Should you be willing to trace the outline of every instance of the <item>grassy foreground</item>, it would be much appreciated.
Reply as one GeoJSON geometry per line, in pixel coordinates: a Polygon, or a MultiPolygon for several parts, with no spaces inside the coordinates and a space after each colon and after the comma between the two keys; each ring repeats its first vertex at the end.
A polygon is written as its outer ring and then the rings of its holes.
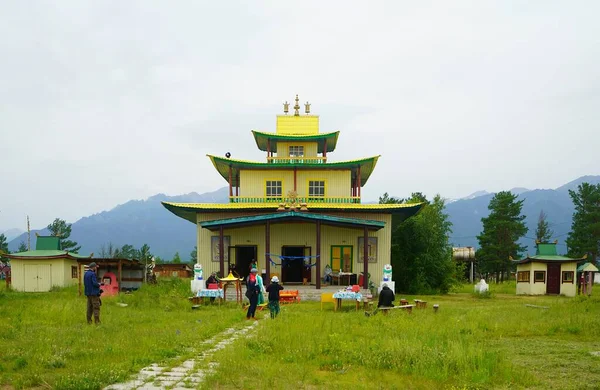
{"type": "MultiPolygon", "coordinates": [[[[493,295],[485,300],[468,293],[472,286],[451,295],[419,297],[428,301],[427,310],[414,310],[412,314],[395,311],[388,316],[378,315],[368,318],[345,303],[342,312],[333,313],[331,303],[321,311],[319,302],[309,302],[285,306],[276,321],[264,320],[256,331],[212,358],[220,365],[202,388],[236,389],[241,388],[392,388],[439,389],[536,388],[540,389],[597,388],[600,381],[600,358],[590,353],[600,351],[600,298],[522,297],[503,293],[511,287],[490,285],[493,295]],[[548,310],[528,307],[524,304],[548,306],[548,310]],[[441,304],[437,314],[430,308],[433,303],[441,304]]],[[[102,310],[103,324],[97,327],[85,325],[85,299],[77,296],[75,288],[44,294],[28,294],[0,291],[0,385],[17,388],[98,389],[111,383],[127,380],[129,375],[154,361],[174,365],[199,352],[200,342],[232,325],[244,326],[244,314],[236,305],[210,306],[191,311],[187,282],[169,281],[117,298],[105,298],[102,310]],[[118,307],[117,300],[127,302],[127,307],[118,307]]]]}

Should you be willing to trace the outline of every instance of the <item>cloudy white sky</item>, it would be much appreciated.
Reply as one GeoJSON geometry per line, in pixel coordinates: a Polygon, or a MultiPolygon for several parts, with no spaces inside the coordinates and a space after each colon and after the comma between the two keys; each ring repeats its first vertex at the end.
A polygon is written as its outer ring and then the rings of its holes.
{"type": "Polygon", "coordinates": [[[230,153],[236,158],[264,160],[265,154],[257,151],[249,130],[274,131],[275,115],[281,113],[283,100],[291,101],[296,93],[312,103],[313,113],[321,116],[321,131],[341,130],[337,151],[328,156],[335,161],[382,154],[377,168],[363,191],[363,199],[374,200],[385,191],[401,197],[415,191],[455,198],[480,190],[497,191],[514,187],[554,188],[585,174],[599,174],[600,118],[600,2],[594,1],[472,1],[307,2],[135,1],[3,1],[0,10],[0,229],[25,228],[26,215],[30,215],[33,229],[44,226],[57,216],[70,222],[132,199],[142,199],[157,193],[176,194],[213,191],[226,185],[205,155],[230,153]]]}

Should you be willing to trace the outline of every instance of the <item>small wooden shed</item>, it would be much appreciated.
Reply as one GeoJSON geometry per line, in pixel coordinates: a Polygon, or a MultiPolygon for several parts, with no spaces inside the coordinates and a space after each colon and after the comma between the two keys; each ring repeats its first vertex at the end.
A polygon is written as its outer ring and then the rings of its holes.
{"type": "Polygon", "coordinates": [[[133,291],[138,289],[142,285],[144,278],[144,265],[137,260],[117,258],[99,258],[97,259],[84,259],[78,260],[79,276],[79,295],[83,294],[83,277],[88,265],[93,261],[98,265],[97,277],[100,282],[105,282],[105,279],[115,277],[117,286],[116,292],[125,291],[133,291]]]}
{"type": "Polygon", "coordinates": [[[82,259],[88,259],[92,256],[85,256],[60,250],[60,241],[59,237],[51,236],[38,236],[36,242],[36,249],[34,250],[4,255],[11,260],[11,284],[14,289],[18,291],[29,292],[45,292],[50,291],[53,286],[62,287],[76,284],[78,279],[78,273],[77,260],[82,259]]]}
{"type": "Polygon", "coordinates": [[[585,258],[571,258],[558,255],[556,248],[556,243],[536,243],[536,256],[528,256],[524,259],[515,261],[517,265],[517,274],[516,293],[530,295],[558,294],[572,297],[577,295],[577,283],[576,278],[577,264],[585,258]]]}
{"type": "Polygon", "coordinates": [[[186,279],[190,279],[193,275],[193,271],[191,267],[187,264],[179,263],[166,263],[162,264],[156,264],[153,271],[157,277],[176,277],[186,279]]]}

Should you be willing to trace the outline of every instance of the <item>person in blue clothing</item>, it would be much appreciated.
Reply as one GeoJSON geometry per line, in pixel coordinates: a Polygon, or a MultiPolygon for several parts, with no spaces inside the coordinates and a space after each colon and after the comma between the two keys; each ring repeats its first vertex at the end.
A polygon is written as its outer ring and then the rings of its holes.
{"type": "Polygon", "coordinates": [[[100,321],[100,304],[101,306],[100,297],[101,293],[100,284],[97,280],[96,273],[97,265],[94,261],[88,267],[88,268],[84,275],[84,292],[87,298],[87,320],[88,324],[92,324],[92,313],[94,318],[94,322],[99,325],[100,321]]]}
{"type": "Polygon", "coordinates": [[[248,309],[246,317],[249,321],[250,318],[256,319],[255,316],[256,309],[258,302],[258,295],[260,291],[260,288],[257,281],[257,269],[253,268],[248,278],[246,296],[250,300],[250,305],[248,309]]]}

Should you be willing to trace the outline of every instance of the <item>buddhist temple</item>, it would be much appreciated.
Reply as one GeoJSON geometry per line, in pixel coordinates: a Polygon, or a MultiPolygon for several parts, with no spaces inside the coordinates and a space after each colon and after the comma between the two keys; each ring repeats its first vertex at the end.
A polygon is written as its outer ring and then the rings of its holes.
{"type": "Polygon", "coordinates": [[[330,156],[336,149],[340,131],[320,133],[319,116],[311,114],[311,104],[306,102],[302,114],[298,95],[290,113],[290,103],[283,103],[283,115],[276,115],[275,133],[252,130],[257,148],[267,154],[263,162],[234,159],[228,152],[225,156],[207,155],[214,167],[229,185],[229,204],[202,203],[179,203],[163,202],[164,207],[176,215],[197,225],[197,261],[207,273],[215,271],[223,278],[232,270],[242,277],[247,276],[253,263],[266,278],[277,275],[284,284],[304,283],[313,285],[319,290],[326,265],[330,265],[334,274],[349,275],[345,284],[355,284],[360,280],[365,289],[368,285],[368,279],[359,275],[372,275],[372,282],[380,280],[384,265],[390,263],[392,219],[399,222],[417,213],[423,204],[361,204],[361,189],[367,184],[380,156],[363,157],[348,161],[333,161],[330,156]]]}

